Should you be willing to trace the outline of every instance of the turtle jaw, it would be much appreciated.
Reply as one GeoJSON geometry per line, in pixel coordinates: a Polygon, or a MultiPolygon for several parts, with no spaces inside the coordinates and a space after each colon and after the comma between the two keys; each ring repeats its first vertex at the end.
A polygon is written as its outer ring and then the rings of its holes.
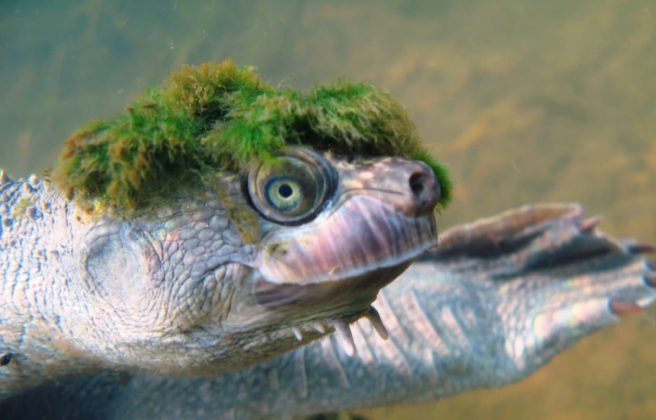
{"type": "Polygon", "coordinates": [[[255,294],[257,302],[272,311],[281,313],[290,312],[302,314],[311,314],[310,318],[319,321],[338,319],[356,319],[366,314],[381,289],[404,272],[411,262],[404,262],[396,265],[382,268],[373,268],[369,271],[350,277],[302,285],[288,283],[278,284],[269,282],[260,278],[255,282],[255,294]]]}

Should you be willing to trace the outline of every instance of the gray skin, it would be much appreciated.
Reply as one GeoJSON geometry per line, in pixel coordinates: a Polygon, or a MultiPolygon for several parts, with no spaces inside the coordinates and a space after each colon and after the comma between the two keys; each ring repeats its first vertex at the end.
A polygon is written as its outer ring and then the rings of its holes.
{"type": "Polygon", "coordinates": [[[362,319],[350,326],[358,355],[349,357],[344,341],[332,334],[304,347],[245,369],[193,378],[174,378],[164,375],[114,369],[44,385],[5,400],[0,409],[10,417],[39,418],[46,413],[49,418],[282,418],[341,409],[433,400],[471,389],[502,386],[526,377],[580,338],[618,321],[620,315],[646,307],[656,301],[656,276],[640,253],[649,248],[631,241],[617,241],[596,230],[596,219],[584,219],[581,208],[574,205],[543,205],[526,207],[452,229],[441,235],[440,245],[414,263],[406,272],[379,293],[374,304],[391,335],[387,341],[377,335],[370,323],[362,319]]]}
{"type": "Polygon", "coordinates": [[[347,160],[297,147],[283,154],[297,166],[311,170],[327,184],[325,200],[308,201],[309,219],[289,225],[271,221],[274,215],[253,191],[291,170],[286,166],[254,166],[249,173],[247,194],[243,176],[223,173],[196,190],[183,191],[128,219],[85,214],[76,204],[64,198],[49,182],[34,178],[13,182],[3,173],[0,186],[0,271],[4,274],[0,287],[0,354],[12,359],[0,367],[0,399],[59,378],[105,370],[136,371],[185,376],[214,374],[249,366],[298,347],[326,333],[328,323],[343,326],[367,313],[380,288],[397,276],[415,258],[436,243],[437,237],[433,211],[440,194],[433,173],[424,163],[397,158],[347,160]]]}

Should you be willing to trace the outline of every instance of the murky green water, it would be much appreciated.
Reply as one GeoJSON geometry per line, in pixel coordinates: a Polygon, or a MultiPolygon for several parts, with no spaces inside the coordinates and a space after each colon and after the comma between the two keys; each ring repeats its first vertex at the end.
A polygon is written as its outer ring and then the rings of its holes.
{"type": "MultiPolygon", "coordinates": [[[[653,1],[590,0],[586,1],[451,1],[256,1],[190,2],[158,1],[1,1],[0,6],[0,164],[18,176],[43,169],[54,161],[63,138],[90,119],[113,116],[145,88],[158,83],[183,64],[234,58],[240,63],[255,65],[268,81],[301,88],[343,77],[374,83],[391,92],[406,105],[427,141],[452,170],[457,183],[455,200],[442,221],[447,225],[529,202],[561,200],[582,202],[590,212],[603,214],[605,230],[656,242],[656,8],[653,1]]],[[[579,344],[529,380],[506,389],[476,392],[421,407],[398,407],[362,412],[373,418],[559,418],[582,419],[652,418],[656,412],[656,327],[639,316],[579,344]]]]}

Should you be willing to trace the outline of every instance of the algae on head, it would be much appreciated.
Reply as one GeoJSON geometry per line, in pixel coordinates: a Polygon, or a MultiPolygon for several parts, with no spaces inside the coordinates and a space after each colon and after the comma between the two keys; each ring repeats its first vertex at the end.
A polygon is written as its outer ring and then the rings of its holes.
{"type": "Polygon", "coordinates": [[[209,63],[194,67],[186,67],[159,88],[150,91],[128,108],[126,113],[112,120],[93,122],[67,139],[62,154],[53,174],[54,181],[69,196],[88,206],[104,208],[124,215],[148,206],[155,200],[182,186],[202,182],[207,175],[223,171],[238,172],[257,159],[266,159],[286,145],[302,145],[343,155],[374,156],[400,156],[424,161],[433,168],[441,188],[440,205],[445,206],[451,198],[451,184],[446,170],[433,159],[420,143],[414,126],[401,106],[389,95],[370,85],[340,81],[331,86],[318,86],[305,95],[286,88],[275,88],[263,82],[251,67],[237,67],[234,62],[229,60],[221,63],[209,63]]]}

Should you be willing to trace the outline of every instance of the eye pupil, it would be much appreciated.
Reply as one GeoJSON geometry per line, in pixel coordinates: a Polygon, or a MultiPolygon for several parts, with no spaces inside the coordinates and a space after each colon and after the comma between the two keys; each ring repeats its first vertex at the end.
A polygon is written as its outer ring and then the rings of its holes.
{"type": "Polygon", "coordinates": [[[283,184],[279,187],[278,192],[282,198],[288,198],[292,195],[293,191],[292,187],[288,184],[283,184]]]}

